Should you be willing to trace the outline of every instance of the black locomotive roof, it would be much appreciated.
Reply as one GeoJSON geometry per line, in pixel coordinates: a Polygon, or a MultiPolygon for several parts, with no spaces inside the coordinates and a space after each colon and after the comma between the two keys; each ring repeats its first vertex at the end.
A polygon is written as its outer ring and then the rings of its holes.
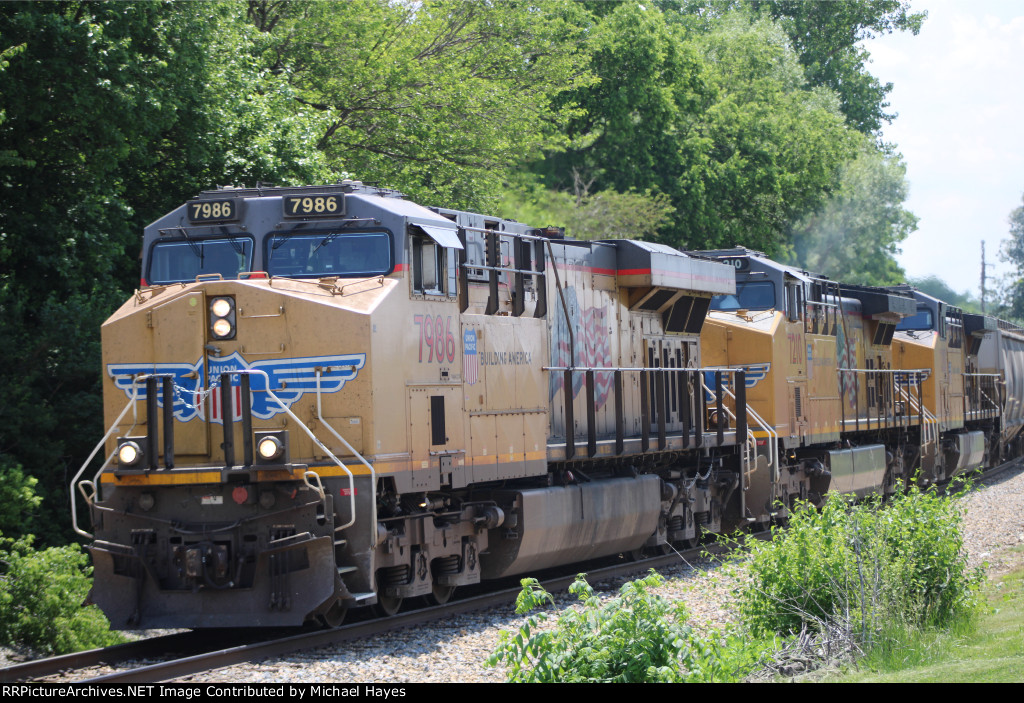
{"type": "Polygon", "coordinates": [[[274,197],[291,195],[320,194],[359,194],[374,195],[382,197],[405,198],[404,194],[397,190],[364,183],[360,181],[345,180],[335,184],[296,186],[277,186],[269,184],[258,184],[254,187],[238,186],[221,186],[216,189],[202,191],[192,199],[197,200],[204,200],[221,199],[228,197],[256,198],[261,197],[274,197]]]}
{"type": "Polygon", "coordinates": [[[902,291],[876,287],[847,284],[840,284],[840,291],[843,296],[859,300],[862,305],[863,314],[870,316],[887,313],[892,313],[905,317],[914,315],[917,309],[916,301],[909,293],[902,291]]]}
{"type": "Polygon", "coordinates": [[[965,332],[970,335],[984,335],[996,330],[999,322],[996,318],[985,315],[973,313],[964,313],[963,315],[965,332]]]}

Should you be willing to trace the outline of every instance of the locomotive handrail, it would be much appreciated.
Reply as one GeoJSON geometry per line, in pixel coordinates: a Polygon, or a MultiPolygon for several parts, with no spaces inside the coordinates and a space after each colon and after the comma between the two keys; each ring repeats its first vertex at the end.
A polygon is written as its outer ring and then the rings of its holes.
{"type": "MultiPolygon", "coordinates": [[[[259,369],[238,369],[231,374],[259,374],[266,380],[266,392],[277,404],[310,438],[330,458],[344,471],[348,474],[350,507],[352,518],[343,528],[355,523],[355,502],[354,479],[351,472],[283,402],[270,388],[270,381],[267,372],[259,369]]],[[[138,383],[153,377],[161,377],[165,374],[141,374],[132,378],[129,401],[72,479],[70,486],[74,487],[100,449],[110,437],[130,409],[136,409],[138,383]]],[[[85,537],[92,538],[93,534],[82,530],[77,523],[77,508],[73,489],[71,495],[72,526],[75,532],[85,537]]],[[[105,460],[95,474],[94,485],[98,482],[98,478],[108,466],[116,453],[116,449],[105,460]]],[[[89,496],[82,492],[83,497],[89,502],[89,496]]],[[[95,491],[91,497],[95,498],[95,491]]]]}
{"type": "Polygon", "coordinates": [[[307,470],[303,474],[303,481],[307,487],[308,487],[319,495],[321,501],[326,504],[326,497],[321,478],[315,471],[307,470]],[[315,480],[315,486],[311,481],[311,479],[315,480]]]}
{"type": "MultiPolygon", "coordinates": [[[[70,482],[71,489],[70,494],[72,525],[74,531],[78,534],[88,538],[94,538],[93,534],[82,530],[77,523],[77,509],[74,489],[81,476],[103,446],[117,428],[129,409],[135,407],[137,382],[153,375],[149,374],[134,379],[131,386],[131,392],[127,404],[95,447],[70,482]]],[[[114,457],[115,449],[105,460],[96,473],[96,478],[100,475],[114,457]]],[[[88,504],[92,502],[79,486],[80,491],[88,504]]],[[[95,482],[91,483],[95,489],[95,482]]],[[[92,498],[96,495],[94,490],[92,498]]]]}
{"type": "MultiPolygon", "coordinates": [[[[842,373],[853,373],[874,374],[879,376],[890,375],[891,390],[898,391],[902,397],[912,398],[897,378],[902,375],[912,376],[916,378],[928,373],[929,369],[894,369],[843,367],[837,367],[836,371],[842,380],[842,373]]],[[[893,405],[892,413],[885,415],[884,419],[886,428],[890,426],[890,418],[894,426],[904,426],[898,418],[895,408],[896,397],[892,397],[893,405]]],[[[856,431],[860,430],[860,408],[858,399],[856,410],[856,415],[853,420],[856,431]]],[[[867,413],[866,420],[867,430],[871,430],[871,412],[870,403],[866,409],[867,413]]],[[[883,418],[881,407],[875,419],[881,429],[883,418]]],[[[844,408],[843,429],[845,430],[848,422],[845,418],[845,406],[844,408]]],[[[909,419],[905,415],[903,422],[909,424],[909,419]]],[[[911,402],[912,406],[916,407],[917,403],[911,402]]]]}
{"type": "MultiPolygon", "coordinates": [[[[742,439],[743,447],[741,456],[740,483],[741,514],[746,515],[745,493],[749,488],[749,482],[748,478],[750,473],[751,456],[754,456],[754,464],[756,470],[756,440],[747,423],[745,435],[742,439]]],[[[733,398],[734,404],[738,405],[739,401],[734,394],[729,391],[727,386],[721,386],[724,393],[733,398]]],[[[726,414],[736,423],[738,418],[728,407],[723,405],[722,407],[726,414]]],[[[701,379],[701,384],[704,390],[710,393],[710,389],[701,379]]]]}
{"type": "MultiPolygon", "coordinates": [[[[779,468],[778,463],[778,433],[747,403],[747,415],[752,418],[757,425],[768,435],[771,442],[769,461],[769,466],[772,470],[773,476],[777,477],[779,468]]],[[[723,385],[723,390],[725,394],[732,398],[735,404],[737,399],[735,395],[728,387],[723,385]]],[[[736,415],[729,411],[727,405],[725,408],[729,415],[735,419],[736,415]]],[[[701,382],[707,392],[712,392],[701,379],[701,382]]],[[[730,370],[726,368],[716,369],[725,371],[730,370]]],[[[731,369],[733,371],[737,371],[742,369],[731,369]]],[[[752,435],[749,430],[747,435],[752,435]]]]}
{"type": "MultiPolygon", "coordinates": [[[[371,525],[377,525],[376,495],[376,476],[374,467],[366,461],[366,459],[325,420],[322,415],[321,384],[321,371],[318,367],[316,371],[317,409],[317,419],[362,463],[370,471],[371,483],[371,525]]],[[[351,522],[341,526],[336,526],[335,530],[344,529],[354,524],[355,518],[354,504],[353,506],[351,522]]],[[[350,496],[354,502],[354,491],[351,472],[342,465],[343,469],[350,475],[350,496]]],[[[375,545],[371,537],[371,548],[375,545]]]]}
{"type": "MultiPolygon", "coordinates": [[[[621,373],[626,372],[636,372],[651,379],[657,379],[661,374],[687,377],[691,374],[701,374],[705,372],[725,372],[733,376],[746,372],[743,368],[708,368],[659,366],[654,367],[541,366],[542,370],[564,373],[566,387],[572,387],[572,373],[585,373],[587,392],[587,445],[591,456],[595,456],[597,443],[594,392],[594,375],[598,373],[615,375],[614,387],[616,398],[616,453],[621,452],[624,435],[621,402],[621,373]]],[[[699,396],[691,391],[703,380],[696,381],[687,381],[688,391],[680,390],[684,397],[691,392],[693,401],[684,401],[680,404],[679,417],[674,421],[682,424],[681,435],[688,439],[692,430],[695,447],[702,447],[706,427],[702,414],[707,410],[703,393],[699,396]],[[696,402],[696,407],[690,407],[692,402],[696,402]],[[691,416],[695,422],[690,424],[691,416]]],[[[667,409],[665,402],[668,388],[663,382],[653,383],[655,396],[651,401],[655,413],[658,435],[659,449],[665,449],[668,434],[666,416],[676,411],[667,409]]],[[[640,385],[641,429],[641,446],[647,451],[652,421],[647,413],[649,383],[643,381],[640,385]]],[[[565,403],[566,419],[566,459],[573,458],[575,451],[575,433],[568,428],[573,427],[573,397],[567,394],[565,403]]],[[[724,423],[718,422],[718,446],[723,445],[724,423]]],[[[745,441],[738,432],[737,440],[745,441]]],[[[749,410],[749,404],[743,402],[744,406],[749,410]]]]}
{"type": "Polygon", "coordinates": [[[909,404],[912,410],[917,412],[922,421],[923,439],[923,446],[938,441],[938,418],[933,414],[924,406],[923,401],[919,403],[915,397],[910,393],[908,388],[904,388],[901,383],[897,386],[901,395],[909,404]]]}
{"type": "Polygon", "coordinates": [[[259,374],[266,380],[266,387],[265,391],[282,409],[309,437],[315,445],[324,451],[326,455],[330,458],[349,476],[349,493],[351,521],[342,527],[347,527],[354,523],[356,514],[354,480],[352,473],[343,462],[320,441],[316,436],[270,389],[271,384],[267,372],[260,369],[240,369],[231,373],[259,374]]]}

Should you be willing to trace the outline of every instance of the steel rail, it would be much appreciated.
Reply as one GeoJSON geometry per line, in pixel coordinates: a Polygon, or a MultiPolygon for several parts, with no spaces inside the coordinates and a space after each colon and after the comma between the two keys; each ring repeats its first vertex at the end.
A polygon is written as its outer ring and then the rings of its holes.
{"type": "MultiPolygon", "coordinates": [[[[444,605],[413,610],[393,616],[354,623],[333,629],[299,633],[264,641],[236,644],[216,650],[87,678],[75,678],[75,683],[147,683],[164,682],[233,665],[346,642],[443,619],[456,615],[513,603],[522,589],[518,584],[486,593],[450,601],[444,605]]],[[[68,675],[70,671],[167,654],[172,638],[176,649],[191,649],[186,644],[191,639],[205,638],[209,646],[209,637],[207,631],[196,631],[97,650],[30,662],[3,670],[4,681],[38,680],[46,676],[68,675]]],[[[545,588],[552,592],[564,591],[572,584],[580,570],[586,570],[590,583],[628,576],[695,560],[705,551],[722,551],[723,547],[713,544],[674,553],[589,569],[579,564],[562,574],[540,579],[545,588]]],[[[244,640],[243,632],[236,637],[244,640]]]]}
{"type": "MultiPolygon", "coordinates": [[[[162,682],[238,664],[351,641],[386,632],[419,625],[456,615],[513,603],[522,589],[517,585],[478,595],[453,600],[444,605],[413,610],[390,617],[372,619],[332,629],[301,633],[271,640],[233,644],[225,648],[76,681],[84,683],[116,682],[125,683],[145,683],[162,682]]],[[[205,647],[210,645],[211,630],[182,633],[105,648],[27,662],[0,670],[0,682],[37,680],[75,670],[164,655],[169,651],[198,649],[200,640],[205,647]]],[[[697,547],[642,559],[593,568],[578,564],[559,575],[540,579],[543,586],[550,592],[565,591],[573,582],[578,572],[585,571],[591,583],[629,576],[655,569],[688,564],[706,554],[715,555],[723,553],[729,548],[717,541],[697,547]]],[[[988,480],[1024,465],[1024,457],[1018,457],[984,471],[979,480],[988,480]]],[[[245,630],[218,631],[226,639],[243,640],[259,635],[245,630]]],[[[751,535],[765,540],[771,536],[767,530],[751,535]]]]}

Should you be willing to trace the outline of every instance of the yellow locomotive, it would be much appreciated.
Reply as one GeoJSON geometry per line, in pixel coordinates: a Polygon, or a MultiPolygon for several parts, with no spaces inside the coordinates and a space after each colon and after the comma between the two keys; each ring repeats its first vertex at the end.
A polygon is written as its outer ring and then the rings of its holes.
{"type": "Polygon", "coordinates": [[[692,253],[634,240],[571,241],[561,232],[468,212],[418,206],[395,191],[345,181],[332,186],[227,188],[203,192],[144,229],[142,287],[103,325],[104,414],[108,432],[73,481],[72,513],[76,530],[91,540],[95,601],[117,628],[298,625],[314,619],[335,626],[350,607],[372,606],[389,615],[414,596],[443,603],[460,586],[604,556],[695,544],[702,534],[784,518],[799,499],[819,503],[826,492],[887,493],[915,475],[925,484],[1020,453],[1024,423],[1024,330],[983,316],[967,314],[912,289],[848,286],[778,263],[745,248],[692,253]],[[89,513],[90,531],[79,526],[79,508],[89,513]]]}
{"type": "Polygon", "coordinates": [[[391,614],[410,596],[445,601],[458,586],[595,557],[665,547],[744,521],[745,479],[754,463],[743,396],[729,395],[729,387],[744,387],[743,371],[702,370],[698,339],[712,295],[734,293],[734,271],[725,264],[639,241],[574,242],[560,233],[471,213],[420,207],[393,191],[349,182],[330,186],[289,188],[228,188],[205,192],[146,227],[143,245],[143,287],[103,324],[105,435],[100,470],[75,477],[75,528],[89,538],[95,568],[93,598],[117,628],[296,625],[315,618],[336,625],[351,606],[373,605],[391,614]],[[78,527],[79,504],[90,514],[91,531],[78,527]]]}
{"type": "Polygon", "coordinates": [[[958,309],[906,286],[885,289],[842,284],[765,258],[759,252],[738,248],[700,253],[730,264],[736,272],[737,292],[714,298],[701,340],[704,363],[747,370],[747,402],[765,422],[756,432],[762,471],[751,480],[746,504],[756,522],[784,516],[797,498],[818,503],[826,490],[855,494],[890,493],[913,478],[923,485],[942,480],[1006,455],[1007,442],[1020,433],[1020,420],[1003,431],[1007,376],[1013,397],[1021,397],[1019,331],[980,315],[965,315],[958,309]],[[979,367],[978,354],[985,348],[988,368],[979,367]],[[998,338],[991,333],[999,327],[1004,330],[998,338]]]}

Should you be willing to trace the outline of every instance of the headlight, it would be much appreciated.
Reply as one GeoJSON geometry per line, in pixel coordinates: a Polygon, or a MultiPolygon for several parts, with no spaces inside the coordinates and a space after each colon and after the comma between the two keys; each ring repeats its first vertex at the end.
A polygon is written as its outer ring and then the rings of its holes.
{"type": "Polygon", "coordinates": [[[135,438],[120,438],[117,450],[117,456],[119,465],[129,467],[134,466],[142,462],[143,452],[140,444],[135,438]]]}
{"type": "Polygon", "coordinates": [[[281,442],[275,437],[265,437],[258,443],[258,451],[261,457],[265,460],[270,460],[279,456],[283,448],[281,442]]]}
{"type": "Polygon", "coordinates": [[[290,460],[289,456],[288,435],[287,431],[279,430],[275,431],[258,431],[254,433],[256,454],[254,463],[263,465],[272,464],[288,464],[290,460]]]}
{"type": "Polygon", "coordinates": [[[232,306],[230,300],[225,298],[219,298],[214,300],[213,304],[211,306],[211,310],[216,317],[226,317],[232,310],[232,306]]]}
{"type": "Polygon", "coordinates": [[[219,297],[213,299],[209,306],[210,317],[209,322],[210,337],[215,340],[224,340],[236,338],[235,322],[236,320],[234,299],[230,297],[219,297]]]}
{"type": "Polygon", "coordinates": [[[213,331],[215,336],[221,338],[227,337],[231,334],[232,328],[231,324],[228,320],[222,319],[218,319],[213,324],[213,331]]]}

